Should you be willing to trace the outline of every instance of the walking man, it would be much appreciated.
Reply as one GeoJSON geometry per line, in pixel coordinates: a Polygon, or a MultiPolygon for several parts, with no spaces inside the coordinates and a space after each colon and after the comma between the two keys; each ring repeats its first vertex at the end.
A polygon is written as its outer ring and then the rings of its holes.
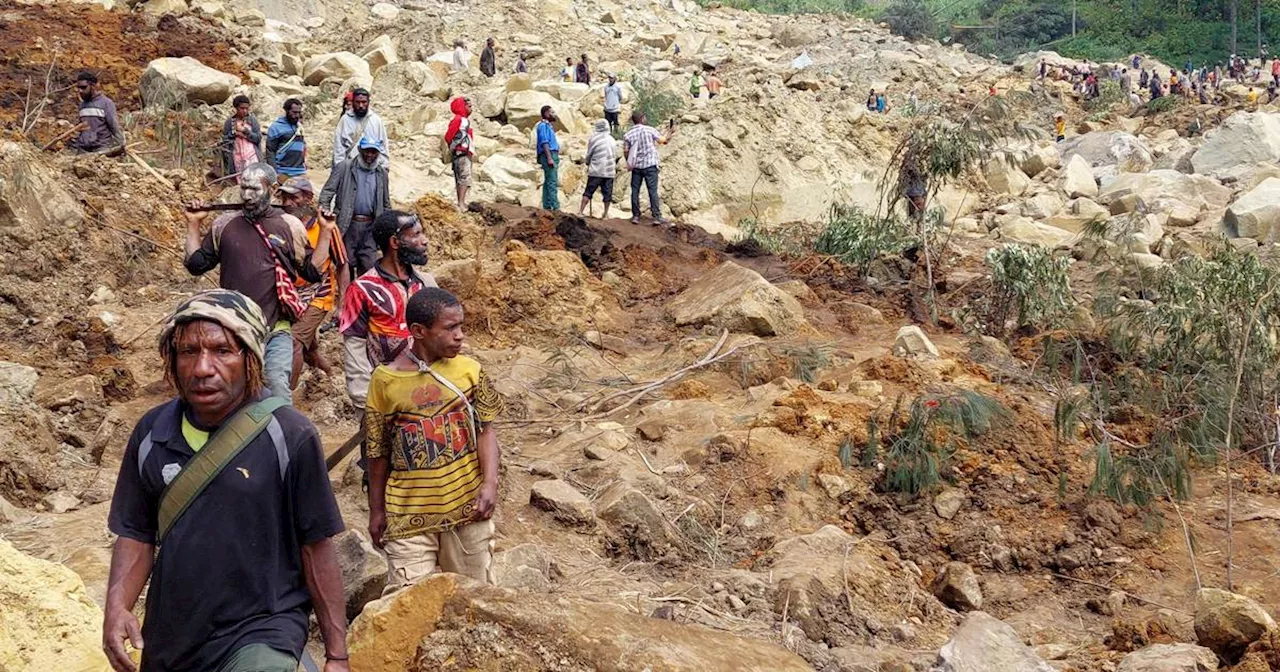
{"type": "Polygon", "coordinates": [[[628,130],[624,137],[624,152],[627,158],[627,166],[631,173],[631,224],[640,224],[640,199],[639,190],[642,183],[646,186],[653,219],[653,226],[664,226],[668,223],[662,218],[658,191],[659,171],[659,160],[658,145],[667,143],[670,138],[670,129],[667,136],[660,135],[657,130],[647,124],[647,119],[643,112],[635,111],[632,115],[632,128],[628,130]]]}
{"type": "Polygon", "coordinates": [[[480,57],[480,69],[483,75],[492,78],[496,73],[496,65],[495,40],[492,36],[486,39],[486,45],[480,57]]]}
{"type": "Polygon", "coordinates": [[[575,78],[576,82],[588,85],[591,83],[591,77],[587,54],[584,53],[580,55],[580,59],[575,69],[575,78]]]}
{"type": "Polygon", "coordinates": [[[98,78],[93,72],[83,71],[76,75],[75,87],[79,97],[79,125],[82,129],[78,136],[69,143],[68,147],[79,153],[89,153],[100,152],[114,148],[124,144],[124,137],[117,118],[117,109],[113,101],[98,90],[98,78]]]}
{"type": "Polygon", "coordinates": [[[291,327],[305,312],[306,305],[299,296],[294,283],[299,276],[309,282],[319,282],[323,276],[319,269],[327,266],[333,226],[322,222],[314,253],[308,246],[305,227],[297,218],[271,205],[270,200],[277,178],[275,171],[263,162],[244,167],[238,178],[243,206],[241,212],[224,214],[214,221],[207,233],[201,234],[201,225],[208,213],[198,211],[204,204],[197,201],[185,213],[187,225],[184,266],[193,275],[202,275],[220,266],[219,281],[221,288],[237,291],[249,297],[261,310],[269,332],[264,341],[262,357],[266,385],[271,395],[290,400],[293,351],[291,327]]]}
{"type": "Polygon", "coordinates": [[[363,141],[367,140],[379,149],[382,156],[378,160],[384,167],[389,159],[389,147],[386,129],[379,115],[370,110],[370,93],[361,87],[352,91],[351,108],[341,116],[336,130],[333,148],[333,163],[334,169],[344,161],[354,159],[359,151],[363,141]]]}
{"type": "Polygon", "coordinates": [[[491,519],[498,499],[499,449],[493,422],[503,410],[502,401],[478,361],[462,355],[464,309],[453,295],[439,288],[427,288],[410,297],[405,316],[413,338],[410,345],[392,362],[377,368],[370,383],[366,411],[369,469],[369,531],[374,543],[386,551],[390,570],[388,592],[410,585],[439,570],[465,575],[491,585],[494,526],[491,519]]]}
{"type": "Polygon", "coordinates": [[[619,116],[621,107],[622,95],[622,90],[620,86],[617,82],[616,74],[610,73],[608,76],[608,83],[604,88],[603,92],[604,100],[604,115],[609,127],[611,133],[616,133],[619,127],[619,116]]]}
{"type": "Polygon", "coordinates": [[[448,146],[456,189],[457,206],[460,211],[464,211],[466,207],[466,198],[472,178],[474,133],[469,118],[472,108],[470,101],[462,97],[453,99],[450,106],[454,116],[446,130],[444,140],[448,146]]]}
{"type": "Polygon", "coordinates": [[[460,38],[454,41],[452,68],[452,72],[464,72],[469,68],[470,54],[466,48],[465,42],[460,38]]]}
{"type": "Polygon", "coordinates": [[[302,102],[296,98],[290,98],[283,103],[284,115],[276,119],[268,128],[266,139],[266,161],[283,177],[299,177],[306,174],[307,145],[301,126],[303,111],[302,102]]]}
{"type": "Polygon", "coordinates": [[[371,224],[379,214],[391,207],[388,172],[380,157],[381,148],[366,137],[361,140],[357,156],[336,166],[321,191],[319,199],[320,208],[324,211],[336,214],[336,221],[355,274],[360,275],[369,270],[377,260],[377,252],[370,233],[371,224]]]}
{"type": "Polygon", "coordinates": [[[585,159],[588,177],[587,183],[578,214],[582,216],[587,209],[597,188],[601,193],[604,207],[601,219],[607,219],[612,200],[613,188],[616,175],[616,161],[614,140],[610,133],[608,121],[600,120],[594,124],[594,132],[588,140],[585,159]]]}
{"type": "Polygon", "coordinates": [[[558,210],[560,206],[558,197],[559,189],[558,180],[559,144],[553,127],[556,117],[550,105],[545,105],[540,109],[541,119],[536,128],[536,151],[539,163],[543,171],[542,202],[542,208],[548,210],[558,210]]]}
{"type": "Polygon", "coordinates": [[[344,529],[326,469],[317,428],[280,398],[264,396],[264,345],[269,325],[255,301],[237,292],[223,289],[202,292],[179,304],[166,321],[159,341],[164,376],[175,389],[177,397],[149,411],[135,426],[123,456],[107,523],[117,538],[113,546],[103,626],[103,646],[114,671],[137,670],[124,646],[126,639],[141,652],[141,672],[295,672],[308,638],[308,614],[314,606],[326,655],[325,672],[347,672],[345,598],[332,537],[344,529]],[[140,628],[132,610],[149,579],[144,621],[140,628]]]}
{"type": "MultiPolygon", "coordinates": [[[[350,271],[344,257],[331,248],[329,261],[320,270],[323,276],[321,282],[311,283],[302,279],[298,281],[299,298],[308,305],[302,316],[293,324],[292,331],[294,344],[291,386],[295,388],[304,363],[322,371],[326,376],[332,375],[332,370],[319,351],[319,331],[334,309],[350,281],[350,271]]],[[[332,221],[320,219],[320,214],[315,205],[314,187],[307,178],[289,178],[279,189],[284,210],[304,223],[309,244],[314,249],[325,226],[335,228],[332,221]]],[[[330,236],[330,244],[337,248],[333,241],[341,241],[340,237],[330,236]]]]}

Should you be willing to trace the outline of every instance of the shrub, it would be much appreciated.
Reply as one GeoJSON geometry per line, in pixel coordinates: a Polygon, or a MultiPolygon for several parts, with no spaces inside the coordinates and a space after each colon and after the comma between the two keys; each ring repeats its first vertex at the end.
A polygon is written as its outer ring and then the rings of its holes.
{"type": "Polygon", "coordinates": [[[884,254],[898,254],[919,244],[919,238],[913,233],[911,224],[893,215],[883,217],[869,214],[857,207],[840,204],[832,204],[826,224],[814,243],[814,248],[818,253],[833,256],[843,263],[857,268],[863,276],[868,274],[871,263],[884,254]]]}
{"type": "Polygon", "coordinates": [[[1011,325],[1015,328],[1055,326],[1072,308],[1073,302],[1068,273],[1068,259],[1054,256],[1051,250],[1039,245],[1006,244],[988,251],[985,260],[990,270],[992,288],[969,305],[969,312],[974,328],[990,335],[1005,336],[1011,325]]]}
{"type": "Polygon", "coordinates": [[[684,106],[684,97],[673,92],[663,90],[653,81],[636,73],[631,80],[635,95],[633,110],[643,113],[646,117],[650,125],[656,126],[676,117],[680,114],[684,106]]]}
{"type": "Polygon", "coordinates": [[[896,0],[887,7],[880,17],[890,27],[891,31],[908,39],[918,39],[933,36],[936,31],[936,25],[932,14],[922,0],[896,0]]]}
{"type": "Polygon", "coordinates": [[[868,449],[864,454],[863,465],[874,459],[873,440],[876,446],[885,445],[885,468],[883,486],[886,490],[913,495],[933,489],[945,477],[950,458],[954,454],[956,437],[968,439],[984,434],[997,425],[1008,421],[1010,414],[998,401],[976,392],[964,390],[952,393],[922,395],[911,402],[903,427],[895,432],[899,410],[895,409],[884,429],[887,433],[881,438],[879,426],[870,426],[868,449]]]}

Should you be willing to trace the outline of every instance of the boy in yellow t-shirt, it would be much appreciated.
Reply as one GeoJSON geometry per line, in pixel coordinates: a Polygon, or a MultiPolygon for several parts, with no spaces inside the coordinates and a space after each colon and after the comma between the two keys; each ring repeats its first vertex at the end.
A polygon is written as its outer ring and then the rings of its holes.
{"type": "Polygon", "coordinates": [[[1065,134],[1066,120],[1064,114],[1058,113],[1055,117],[1055,121],[1054,125],[1056,141],[1061,142],[1065,139],[1065,134]]]}
{"type": "Polygon", "coordinates": [[[397,358],[375,370],[369,383],[365,420],[368,444],[370,533],[374,543],[386,550],[391,570],[388,592],[415,583],[437,570],[462,574],[493,584],[491,568],[494,528],[491,518],[497,502],[499,450],[493,423],[504,407],[477,360],[461,356],[463,308],[452,293],[433,287],[420,290],[409,299],[404,315],[413,341],[397,358]]]}

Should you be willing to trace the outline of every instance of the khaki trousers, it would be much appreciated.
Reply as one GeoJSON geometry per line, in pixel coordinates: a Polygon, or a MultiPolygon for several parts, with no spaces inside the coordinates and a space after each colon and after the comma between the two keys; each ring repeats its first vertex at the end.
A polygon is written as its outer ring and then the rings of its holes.
{"type": "Polygon", "coordinates": [[[494,584],[492,561],[495,528],[492,520],[469,523],[441,533],[424,534],[407,538],[386,541],[384,545],[389,564],[389,576],[384,595],[420,581],[438,570],[467,576],[483,583],[494,584]]]}

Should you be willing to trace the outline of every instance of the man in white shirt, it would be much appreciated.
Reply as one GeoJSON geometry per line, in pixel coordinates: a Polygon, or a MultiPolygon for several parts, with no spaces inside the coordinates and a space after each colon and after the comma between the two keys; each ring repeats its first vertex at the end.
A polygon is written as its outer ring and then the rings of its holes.
{"type": "Polygon", "coordinates": [[[370,110],[370,93],[361,87],[353,90],[351,108],[340,117],[334,138],[332,163],[335,167],[345,161],[355,158],[359,152],[359,147],[361,139],[367,139],[372,143],[378,145],[380,152],[379,165],[386,167],[389,162],[389,147],[386,129],[379,115],[370,110]]]}
{"type": "Polygon", "coordinates": [[[611,73],[608,77],[608,83],[604,88],[603,92],[604,100],[604,115],[609,127],[610,133],[616,133],[619,127],[619,115],[621,106],[622,92],[620,85],[618,85],[616,75],[611,73]]]}

